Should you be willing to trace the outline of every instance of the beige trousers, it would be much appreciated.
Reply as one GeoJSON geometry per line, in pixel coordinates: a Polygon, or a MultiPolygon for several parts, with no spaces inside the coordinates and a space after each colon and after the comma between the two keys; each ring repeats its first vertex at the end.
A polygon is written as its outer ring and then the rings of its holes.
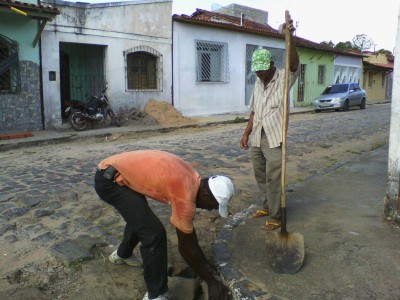
{"type": "Polygon", "coordinates": [[[274,218],[280,218],[281,214],[281,183],[282,161],[282,147],[270,148],[266,137],[264,131],[262,131],[261,142],[261,147],[251,147],[251,154],[255,177],[259,187],[263,195],[263,208],[269,208],[270,216],[274,218]]]}

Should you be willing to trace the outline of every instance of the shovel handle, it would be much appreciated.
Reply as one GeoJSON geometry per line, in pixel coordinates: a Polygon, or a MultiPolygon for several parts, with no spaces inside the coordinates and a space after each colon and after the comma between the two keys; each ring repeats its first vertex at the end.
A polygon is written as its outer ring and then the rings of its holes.
{"type": "Polygon", "coordinates": [[[291,17],[290,16],[289,11],[285,10],[285,22],[286,26],[285,31],[285,76],[284,87],[283,110],[282,138],[282,162],[281,185],[281,210],[282,218],[281,222],[282,230],[286,231],[286,193],[285,189],[286,177],[286,149],[287,139],[288,117],[289,88],[290,62],[290,54],[291,42],[289,26],[290,21],[291,17]]]}

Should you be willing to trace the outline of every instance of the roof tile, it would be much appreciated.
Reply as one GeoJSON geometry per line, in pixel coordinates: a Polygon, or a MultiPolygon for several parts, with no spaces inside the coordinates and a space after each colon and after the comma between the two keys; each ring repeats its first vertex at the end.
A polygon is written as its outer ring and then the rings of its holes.
{"type": "Polygon", "coordinates": [[[12,0],[0,0],[0,6],[5,6],[9,7],[10,6],[14,6],[17,8],[25,9],[29,9],[31,11],[46,13],[55,14],[60,14],[60,12],[57,8],[50,5],[45,5],[41,4],[39,5],[31,3],[24,2],[12,0]]]}
{"type": "MultiPolygon", "coordinates": [[[[253,34],[258,34],[275,38],[284,39],[284,36],[277,30],[268,25],[267,23],[263,24],[252,21],[246,19],[242,20],[238,17],[222,14],[201,9],[197,9],[191,16],[183,15],[173,15],[173,20],[179,22],[201,25],[210,27],[243,32],[253,34]]],[[[293,39],[296,45],[301,47],[329,52],[351,56],[363,57],[362,53],[351,52],[336,50],[328,46],[324,45],[296,36],[293,39]]]]}

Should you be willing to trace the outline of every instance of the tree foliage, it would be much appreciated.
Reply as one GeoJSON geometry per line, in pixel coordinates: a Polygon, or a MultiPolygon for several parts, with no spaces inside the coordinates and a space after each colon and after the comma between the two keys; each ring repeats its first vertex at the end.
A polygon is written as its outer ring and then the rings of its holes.
{"type": "Polygon", "coordinates": [[[319,44],[333,49],[334,49],[335,45],[331,40],[329,42],[325,41],[324,41],[319,44]]]}
{"type": "MultiPolygon", "coordinates": [[[[336,44],[333,43],[332,40],[328,41],[324,41],[320,43],[320,45],[331,48],[331,49],[341,51],[358,51],[362,52],[367,50],[371,48],[374,44],[372,39],[368,37],[364,34],[359,34],[354,37],[352,42],[348,41],[344,42],[339,42],[336,44]]],[[[376,52],[383,53],[385,53],[391,55],[392,55],[392,52],[388,50],[382,49],[376,52]]]]}
{"type": "Polygon", "coordinates": [[[359,51],[361,50],[349,41],[336,43],[338,44],[335,45],[331,40],[329,42],[325,41],[324,41],[319,44],[330,48],[334,50],[343,51],[348,51],[352,50],[359,51]]]}
{"type": "Polygon", "coordinates": [[[340,42],[336,44],[335,49],[336,50],[343,51],[347,51],[354,50],[359,51],[359,48],[358,48],[349,41],[345,41],[347,42],[340,42]]]}
{"type": "Polygon", "coordinates": [[[376,52],[384,54],[391,56],[393,56],[392,52],[388,50],[382,49],[381,49],[376,52]]]}

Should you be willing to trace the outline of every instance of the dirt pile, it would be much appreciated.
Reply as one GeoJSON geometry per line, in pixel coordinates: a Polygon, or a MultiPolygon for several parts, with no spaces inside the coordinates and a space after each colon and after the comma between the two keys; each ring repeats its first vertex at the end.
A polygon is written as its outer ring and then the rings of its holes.
{"type": "Polygon", "coordinates": [[[135,108],[128,110],[124,111],[120,118],[121,123],[124,125],[156,125],[158,124],[157,120],[147,114],[143,111],[142,111],[137,108],[135,108]]]}
{"type": "Polygon", "coordinates": [[[197,119],[184,117],[181,113],[176,110],[171,104],[165,101],[158,101],[151,98],[146,104],[143,110],[136,108],[129,109],[124,111],[120,116],[120,120],[123,125],[162,125],[166,126],[195,124],[199,121],[197,119]]]}
{"type": "Polygon", "coordinates": [[[144,110],[145,113],[156,120],[161,125],[185,125],[194,124],[198,122],[198,120],[191,118],[184,117],[181,113],[176,110],[171,104],[165,101],[158,101],[151,99],[146,103],[144,110]]]}

